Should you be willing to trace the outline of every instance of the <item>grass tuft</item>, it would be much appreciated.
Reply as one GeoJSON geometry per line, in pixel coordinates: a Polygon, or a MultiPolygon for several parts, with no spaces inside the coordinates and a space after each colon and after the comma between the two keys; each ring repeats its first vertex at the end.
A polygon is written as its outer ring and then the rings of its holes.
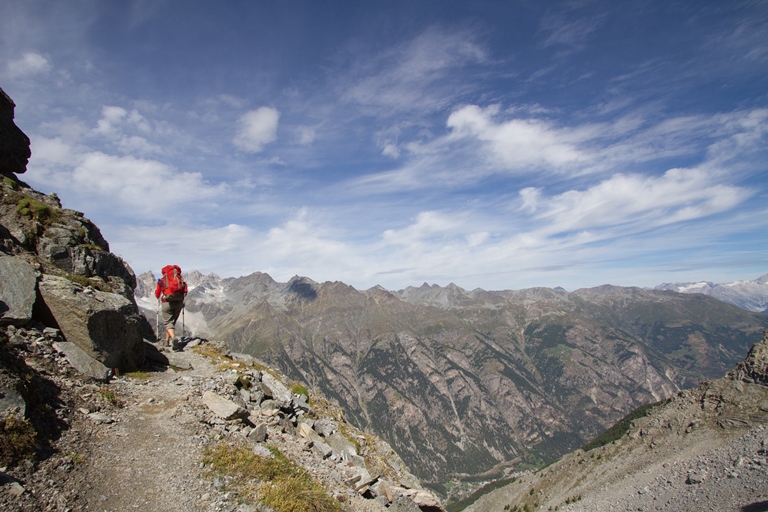
{"type": "Polygon", "coordinates": [[[272,457],[254,454],[250,447],[244,444],[230,445],[226,443],[221,443],[206,450],[203,457],[203,462],[211,473],[228,477],[231,484],[246,501],[253,504],[261,502],[270,507],[276,512],[342,512],[341,506],[337,500],[329,496],[321,485],[312,479],[305,469],[293,463],[275,447],[269,447],[272,457]]]}
{"type": "Polygon", "coordinates": [[[113,405],[117,406],[121,405],[115,394],[111,390],[104,386],[99,388],[99,394],[105,399],[113,405]]]}
{"type": "Polygon", "coordinates": [[[140,380],[148,379],[151,377],[151,373],[146,371],[132,371],[134,372],[129,372],[121,374],[125,377],[140,380]]]}
{"type": "Polygon", "coordinates": [[[52,207],[45,203],[29,197],[23,197],[17,204],[16,211],[19,215],[28,217],[39,221],[45,224],[58,221],[59,215],[57,211],[52,207]]]}
{"type": "Polygon", "coordinates": [[[299,384],[294,384],[291,388],[291,392],[294,394],[303,396],[308,399],[309,397],[308,389],[303,385],[299,384]]]}

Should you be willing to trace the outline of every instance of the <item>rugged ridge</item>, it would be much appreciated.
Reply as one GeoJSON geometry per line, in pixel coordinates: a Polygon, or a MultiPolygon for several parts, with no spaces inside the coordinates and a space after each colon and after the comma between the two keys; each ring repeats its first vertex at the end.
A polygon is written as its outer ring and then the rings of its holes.
{"type": "Polygon", "coordinates": [[[292,378],[305,382],[342,406],[354,424],[385,438],[422,480],[444,482],[500,470],[526,462],[535,464],[558,457],[583,444],[638,406],[672,396],[679,391],[722,375],[740,361],[768,323],[767,317],[742,310],[707,296],[610,286],[568,292],[544,288],[499,292],[429,285],[392,292],[376,287],[362,292],[340,282],[319,283],[298,276],[279,284],[265,274],[258,273],[236,279],[208,278],[189,293],[187,318],[193,317],[236,351],[249,353],[275,365],[292,378]]]}

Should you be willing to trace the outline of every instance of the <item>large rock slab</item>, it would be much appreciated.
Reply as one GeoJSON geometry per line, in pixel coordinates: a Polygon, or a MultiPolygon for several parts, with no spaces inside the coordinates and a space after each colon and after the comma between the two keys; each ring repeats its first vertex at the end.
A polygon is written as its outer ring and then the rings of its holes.
{"type": "Polygon", "coordinates": [[[32,317],[32,312],[36,297],[37,273],[32,265],[23,259],[9,256],[0,255],[0,325],[9,324],[23,327],[32,317]]]}
{"type": "Polygon", "coordinates": [[[40,295],[67,341],[74,343],[89,355],[109,368],[117,368],[122,371],[138,368],[143,363],[145,355],[144,344],[140,329],[140,321],[138,309],[134,303],[121,295],[85,288],[64,278],[44,274],[39,284],[40,295]]]}

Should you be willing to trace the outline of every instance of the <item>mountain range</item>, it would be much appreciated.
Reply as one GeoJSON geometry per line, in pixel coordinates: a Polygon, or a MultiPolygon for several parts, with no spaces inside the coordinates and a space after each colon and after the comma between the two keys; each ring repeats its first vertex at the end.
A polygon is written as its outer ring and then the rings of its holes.
{"type": "MultiPolygon", "coordinates": [[[[768,324],[768,318],[705,295],[607,285],[573,291],[539,288],[514,291],[464,290],[457,286],[424,285],[391,292],[378,286],[361,292],[341,282],[317,283],[304,276],[280,284],[263,272],[233,279],[191,272],[185,275],[192,289],[187,298],[184,324],[198,335],[225,341],[232,351],[246,353],[275,366],[291,378],[302,381],[342,407],[352,423],[387,440],[420,479],[437,485],[454,480],[499,476],[505,468],[534,465],[557,458],[592,439],[636,407],[670,397],[705,380],[719,378],[743,358],[768,324]]],[[[151,322],[155,319],[154,276],[148,273],[137,277],[136,299],[151,322]]]]}

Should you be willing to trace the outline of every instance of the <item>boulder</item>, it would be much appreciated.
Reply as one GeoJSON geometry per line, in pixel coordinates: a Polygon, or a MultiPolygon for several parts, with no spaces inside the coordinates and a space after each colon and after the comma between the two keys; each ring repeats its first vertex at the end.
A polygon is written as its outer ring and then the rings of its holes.
{"type": "Polygon", "coordinates": [[[18,418],[25,418],[26,412],[26,402],[20,393],[15,389],[8,387],[0,387],[0,420],[12,415],[18,418]]]}
{"type": "Polygon", "coordinates": [[[85,288],[64,278],[44,274],[38,286],[41,298],[67,341],[74,343],[89,355],[109,368],[117,368],[123,371],[137,368],[143,363],[145,355],[144,343],[140,330],[140,321],[138,309],[134,303],[121,295],[85,288]]]}
{"type": "Polygon", "coordinates": [[[277,379],[267,372],[263,372],[261,384],[261,390],[281,407],[288,407],[292,401],[292,396],[290,391],[277,379]]]}
{"type": "Polygon", "coordinates": [[[336,451],[343,455],[357,455],[357,449],[355,445],[339,432],[335,432],[326,438],[326,442],[336,451]]]}
{"type": "Polygon", "coordinates": [[[14,119],[15,104],[7,94],[0,87],[0,173],[10,173],[21,174],[25,172],[28,161],[31,155],[30,144],[30,140],[23,131],[16,126],[14,119]]]}
{"type": "Polygon", "coordinates": [[[202,401],[216,416],[225,420],[230,420],[239,418],[243,418],[247,416],[247,411],[230,400],[222,397],[211,391],[206,391],[203,396],[202,401]]]}
{"type": "Polygon", "coordinates": [[[112,375],[112,371],[100,362],[94,359],[78,346],[71,342],[54,342],[52,345],[54,349],[63,354],[71,365],[80,373],[86,377],[99,381],[106,382],[112,375]]]}
{"type": "Polygon", "coordinates": [[[33,307],[36,299],[37,273],[32,265],[20,258],[0,255],[0,305],[0,325],[9,324],[23,327],[32,317],[33,307]]]}

